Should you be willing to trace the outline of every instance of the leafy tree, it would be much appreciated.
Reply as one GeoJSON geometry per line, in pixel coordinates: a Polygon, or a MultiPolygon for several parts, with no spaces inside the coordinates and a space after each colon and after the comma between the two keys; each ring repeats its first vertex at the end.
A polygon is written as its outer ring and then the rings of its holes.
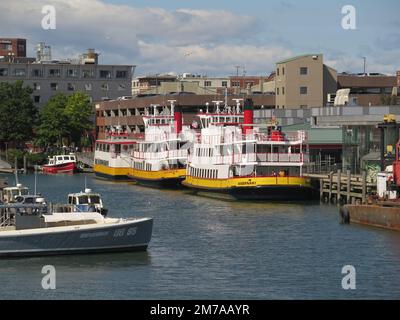
{"type": "Polygon", "coordinates": [[[60,93],[52,97],[49,102],[45,105],[41,111],[40,116],[40,124],[37,129],[37,135],[36,144],[42,146],[48,147],[51,146],[56,145],[60,147],[63,145],[63,139],[69,135],[69,129],[68,118],[65,112],[65,107],[67,103],[68,97],[64,94],[60,93]]]}
{"type": "Polygon", "coordinates": [[[24,142],[32,139],[34,126],[36,123],[38,115],[38,110],[31,99],[32,89],[29,87],[23,85],[23,81],[16,81],[15,83],[1,82],[0,85],[0,141],[4,143],[12,143],[16,146],[20,146],[24,142]]]}
{"type": "Polygon", "coordinates": [[[81,92],[77,92],[70,96],[61,93],[54,96],[52,98],[42,109],[40,117],[40,125],[38,126],[36,144],[47,147],[54,146],[62,147],[64,144],[69,145],[73,142],[76,146],[80,146],[85,133],[93,128],[93,123],[90,118],[93,114],[93,108],[87,95],[81,92]]]}
{"type": "Polygon", "coordinates": [[[68,118],[68,123],[70,136],[70,140],[76,145],[83,145],[82,137],[87,131],[92,130],[94,126],[91,118],[93,115],[93,107],[88,96],[81,92],[77,92],[72,95],[68,97],[67,103],[65,109],[65,113],[68,118]]]}

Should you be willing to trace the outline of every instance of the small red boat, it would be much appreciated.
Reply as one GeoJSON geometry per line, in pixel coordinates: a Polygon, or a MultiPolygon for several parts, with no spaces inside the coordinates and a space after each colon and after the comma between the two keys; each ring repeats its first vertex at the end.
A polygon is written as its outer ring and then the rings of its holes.
{"type": "Polygon", "coordinates": [[[42,169],[44,173],[50,173],[54,174],[59,173],[73,173],[77,170],[76,161],[76,157],[73,153],[68,155],[58,155],[51,157],[49,157],[48,164],[44,165],[42,169]]]}

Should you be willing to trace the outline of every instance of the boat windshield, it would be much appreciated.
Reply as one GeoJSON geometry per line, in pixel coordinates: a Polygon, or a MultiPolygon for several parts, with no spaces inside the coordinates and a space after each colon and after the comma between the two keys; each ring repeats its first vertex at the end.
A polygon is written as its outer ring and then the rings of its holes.
{"type": "Polygon", "coordinates": [[[91,195],[93,196],[90,196],[90,203],[95,204],[99,204],[100,202],[100,196],[95,195],[91,195]]]}
{"type": "Polygon", "coordinates": [[[26,188],[22,188],[24,189],[14,189],[10,190],[12,197],[18,196],[21,195],[28,195],[28,189],[26,188]]]}
{"type": "Polygon", "coordinates": [[[100,196],[96,195],[81,195],[83,196],[79,196],[79,204],[99,204],[100,202],[100,196]]]}

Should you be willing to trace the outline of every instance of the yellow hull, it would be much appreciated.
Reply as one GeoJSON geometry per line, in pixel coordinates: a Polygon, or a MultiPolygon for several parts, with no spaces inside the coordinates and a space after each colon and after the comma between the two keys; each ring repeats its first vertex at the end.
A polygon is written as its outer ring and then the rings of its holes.
{"type": "Polygon", "coordinates": [[[129,180],[128,176],[130,168],[126,167],[127,168],[115,168],[97,164],[95,164],[93,168],[94,173],[98,176],[104,178],[116,180],[125,180],[123,179],[129,180]]]}
{"type": "Polygon", "coordinates": [[[130,170],[129,177],[137,181],[139,184],[152,187],[163,188],[178,188],[182,187],[181,183],[184,178],[186,173],[186,169],[165,170],[153,171],[147,171],[135,169],[131,168],[130,170]]]}
{"type": "Polygon", "coordinates": [[[184,178],[186,174],[186,169],[165,170],[153,171],[147,171],[135,169],[131,168],[129,171],[129,176],[135,179],[155,180],[174,179],[180,178],[184,178]]]}
{"type": "Polygon", "coordinates": [[[188,186],[210,189],[221,189],[238,188],[236,187],[245,188],[250,188],[264,186],[298,186],[311,187],[311,182],[309,178],[297,177],[255,177],[220,179],[207,179],[187,176],[183,183],[188,186]]]}
{"type": "Polygon", "coordinates": [[[196,178],[188,176],[182,183],[185,186],[191,188],[194,193],[203,196],[233,200],[249,200],[256,201],[260,200],[275,201],[299,201],[312,199],[316,198],[317,194],[316,190],[312,188],[310,180],[306,178],[298,177],[262,177],[244,178],[218,179],[212,179],[196,178]]]}

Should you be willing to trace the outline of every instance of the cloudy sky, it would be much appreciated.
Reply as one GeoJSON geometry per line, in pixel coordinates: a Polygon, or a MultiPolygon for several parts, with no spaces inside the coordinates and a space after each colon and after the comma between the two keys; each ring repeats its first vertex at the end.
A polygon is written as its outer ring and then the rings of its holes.
{"type": "Polygon", "coordinates": [[[34,57],[34,46],[41,40],[52,46],[53,58],[61,59],[75,56],[89,48],[94,48],[101,53],[100,63],[137,64],[136,75],[170,72],[182,73],[187,72],[211,75],[230,75],[236,72],[235,66],[244,66],[247,74],[261,75],[271,73],[275,62],[288,57],[308,53],[324,53],[325,63],[340,71],[363,72],[363,56],[367,57],[367,72],[395,73],[400,67],[400,0],[347,0],[341,1],[299,0],[195,0],[0,0],[0,36],[28,38],[28,54],[34,57]],[[342,7],[349,4],[356,8],[356,30],[346,30],[342,28],[342,7]],[[43,5],[53,5],[56,10],[56,30],[45,30],[41,27],[44,14],[41,13],[43,5]]]}

